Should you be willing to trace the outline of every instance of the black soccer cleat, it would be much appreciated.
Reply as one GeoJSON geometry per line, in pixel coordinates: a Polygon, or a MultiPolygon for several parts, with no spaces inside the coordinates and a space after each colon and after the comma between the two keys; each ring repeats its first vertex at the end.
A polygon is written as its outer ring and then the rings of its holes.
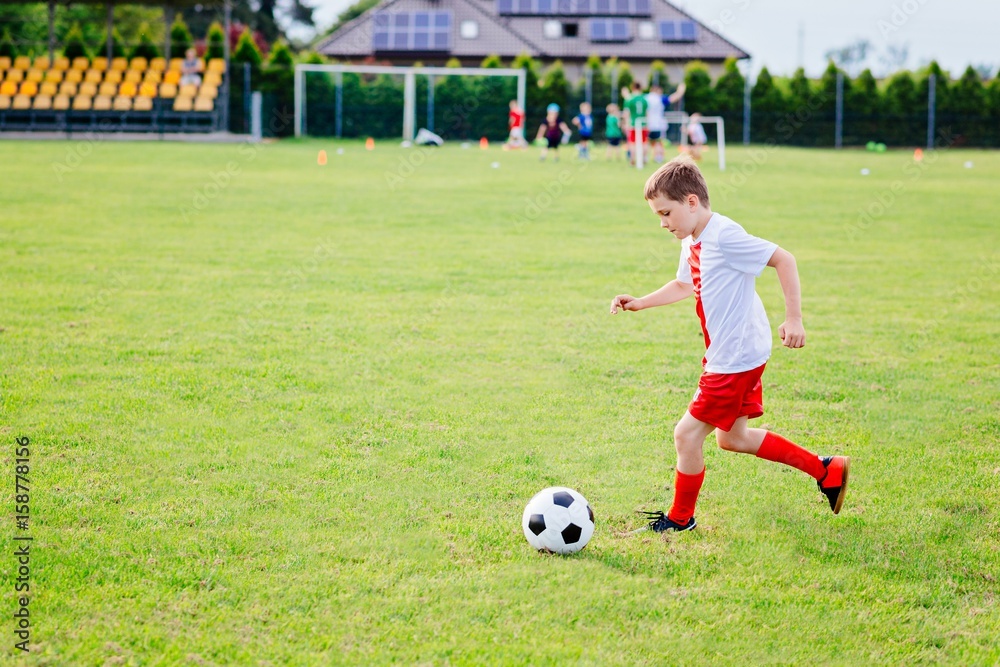
{"type": "Polygon", "coordinates": [[[646,514],[649,521],[648,529],[658,533],[667,532],[674,532],[689,531],[695,529],[697,524],[694,515],[689,519],[686,524],[680,524],[671,520],[662,511],[652,512],[645,511],[644,514],[646,514]]]}
{"type": "Polygon", "coordinates": [[[850,458],[843,456],[832,456],[828,457],[821,457],[821,461],[827,473],[818,482],[819,489],[828,498],[832,512],[837,515],[841,509],[847,489],[850,464],[850,458]]]}

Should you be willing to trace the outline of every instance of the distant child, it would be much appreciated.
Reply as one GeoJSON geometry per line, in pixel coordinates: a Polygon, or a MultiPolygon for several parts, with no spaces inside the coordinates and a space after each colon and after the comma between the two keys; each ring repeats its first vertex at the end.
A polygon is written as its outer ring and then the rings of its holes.
{"type": "Polygon", "coordinates": [[[700,122],[702,117],[700,113],[692,113],[685,130],[688,136],[690,153],[692,158],[697,161],[701,160],[703,149],[707,143],[707,137],[704,129],[700,122]]]}
{"type": "Polygon", "coordinates": [[[556,153],[553,160],[558,161],[558,149],[564,134],[570,134],[571,130],[569,128],[559,115],[559,105],[553,103],[548,105],[546,112],[546,117],[540,125],[536,138],[538,140],[544,137],[546,141],[545,147],[543,146],[540,158],[543,162],[546,159],[549,149],[554,149],[556,153]]]}
{"type": "Polygon", "coordinates": [[[645,184],[644,198],[660,220],[660,226],[682,241],[677,278],[640,299],[626,294],[615,296],[610,307],[613,315],[620,310],[633,311],[675,303],[693,295],[706,346],[701,379],[689,407],[673,431],[677,460],[673,503],[669,512],[647,512],[650,529],[657,532],[693,530],[696,526],[694,511],[705,473],[703,442],[714,430],[720,449],[748,454],[794,467],[816,479],[834,514],[840,513],[847,486],[850,458],[843,456],[819,457],[771,431],[748,427],[748,419],[762,416],[764,411],[761,377],[771,353],[771,331],[765,310],[754,288],[755,279],[767,266],[774,267],[785,299],[785,319],[777,331],[786,348],[803,348],[805,337],[800,306],[800,286],[795,257],[773,243],[750,235],[736,222],[711,210],[707,185],[697,166],[687,156],[680,156],[657,169],[645,184]]]}
{"type": "Polygon", "coordinates": [[[579,129],[580,137],[580,141],[578,147],[578,157],[585,159],[590,159],[589,146],[593,136],[593,122],[591,105],[587,102],[583,102],[579,105],[580,113],[572,119],[573,124],[579,129]]]}
{"type": "Polygon", "coordinates": [[[612,103],[606,106],[607,117],[606,115],[605,135],[608,142],[606,154],[606,159],[611,159],[613,156],[616,161],[621,155],[621,149],[620,147],[622,136],[619,106],[616,104],[612,103]]]}
{"type": "Polygon", "coordinates": [[[511,149],[509,148],[518,149],[526,147],[527,143],[524,136],[525,112],[520,107],[516,99],[509,102],[509,114],[508,118],[509,132],[509,136],[504,148],[511,149]]]}
{"type": "Polygon", "coordinates": [[[636,151],[637,141],[641,143],[646,153],[648,153],[648,128],[646,124],[646,115],[648,107],[648,100],[642,92],[642,84],[636,81],[632,85],[632,89],[626,99],[624,108],[626,120],[629,159],[631,164],[636,164],[636,151]],[[639,127],[638,138],[636,131],[639,127]]]}
{"type": "Polygon", "coordinates": [[[685,83],[680,84],[676,91],[666,96],[658,83],[651,86],[650,92],[646,96],[648,105],[647,120],[649,131],[649,140],[653,156],[653,162],[662,163],[664,159],[664,144],[670,144],[666,137],[668,126],[665,113],[673,104],[684,96],[686,89],[685,83]]]}

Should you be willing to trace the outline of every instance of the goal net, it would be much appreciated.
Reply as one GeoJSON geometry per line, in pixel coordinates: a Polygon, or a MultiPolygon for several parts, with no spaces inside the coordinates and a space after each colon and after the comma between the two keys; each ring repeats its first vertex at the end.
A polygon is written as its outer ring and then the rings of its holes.
{"type": "Polygon", "coordinates": [[[295,136],[312,136],[354,138],[398,137],[412,142],[419,128],[425,128],[446,139],[469,140],[484,137],[499,141],[507,136],[507,122],[510,100],[517,100],[523,110],[525,103],[525,73],[522,69],[370,66],[360,65],[315,65],[301,64],[295,70],[295,136]]]}

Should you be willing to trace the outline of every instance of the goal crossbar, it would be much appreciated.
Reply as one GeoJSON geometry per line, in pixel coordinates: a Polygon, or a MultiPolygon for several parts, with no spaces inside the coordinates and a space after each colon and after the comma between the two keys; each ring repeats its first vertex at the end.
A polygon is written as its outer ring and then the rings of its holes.
{"type": "Polygon", "coordinates": [[[517,78],[517,98],[519,106],[523,109],[526,103],[526,73],[524,69],[501,68],[435,67],[422,66],[418,67],[395,66],[299,64],[295,67],[294,90],[294,120],[295,136],[299,138],[303,134],[305,95],[305,74],[309,72],[376,74],[402,75],[404,79],[404,113],[402,138],[407,141],[413,141],[415,133],[416,115],[416,75],[439,76],[509,76],[517,78]]]}

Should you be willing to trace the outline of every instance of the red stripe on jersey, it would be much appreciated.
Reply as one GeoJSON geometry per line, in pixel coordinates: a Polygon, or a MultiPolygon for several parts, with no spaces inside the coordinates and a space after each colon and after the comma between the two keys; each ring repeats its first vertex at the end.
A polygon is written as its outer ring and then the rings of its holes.
{"type": "MultiPolygon", "coordinates": [[[[707,326],[704,309],[701,297],[701,278],[700,255],[701,247],[700,242],[689,246],[689,255],[688,260],[694,289],[694,293],[696,300],[696,312],[699,318],[703,332],[706,349],[710,346],[710,339],[707,326]]],[[[703,359],[703,365],[707,363],[707,359],[703,359]]]]}

